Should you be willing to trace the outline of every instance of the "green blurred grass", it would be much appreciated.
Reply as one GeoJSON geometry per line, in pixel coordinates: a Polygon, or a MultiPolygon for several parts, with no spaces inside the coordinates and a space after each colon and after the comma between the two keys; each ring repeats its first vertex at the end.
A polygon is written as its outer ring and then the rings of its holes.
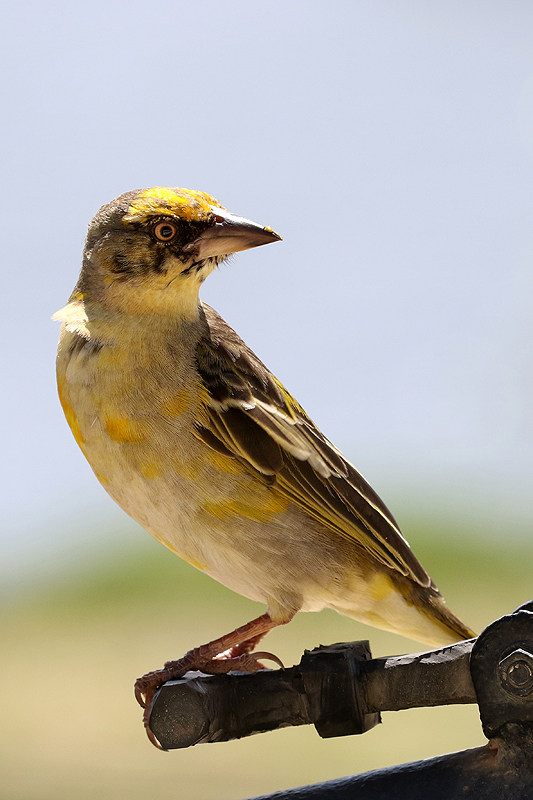
{"type": "MultiPolygon", "coordinates": [[[[262,612],[262,607],[239,597],[187,565],[146,536],[140,547],[132,536],[132,542],[92,557],[83,564],[72,564],[49,585],[28,586],[10,599],[0,617],[0,634],[2,638],[1,683],[4,690],[4,723],[1,736],[2,798],[13,800],[110,797],[114,800],[144,798],[202,800],[235,800],[484,743],[475,707],[453,707],[384,714],[384,724],[361,737],[320,740],[312,727],[285,730],[234,742],[202,746],[166,754],[158,753],[146,740],[131,688],[135,677],[194,646],[227,631],[262,612]]],[[[414,549],[443,592],[451,609],[477,630],[533,596],[531,569],[533,547],[526,537],[497,542],[468,527],[451,532],[445,523],[413,516],[402,524],[414,549]]],[[[270,633],[267,646],[289,665],[298,661],[304,648],[339,641],[369,638],[375,656],[420,650],[419,644],[366,627],[328,611],[317,614],[299,614],[289,626],[270,633]]]]}

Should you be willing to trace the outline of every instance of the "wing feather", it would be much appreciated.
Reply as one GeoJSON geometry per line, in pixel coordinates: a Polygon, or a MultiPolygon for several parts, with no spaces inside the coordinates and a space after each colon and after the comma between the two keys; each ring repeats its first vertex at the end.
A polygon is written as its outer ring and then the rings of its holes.
{"type": "Polygon", "coordinates": [[[198,434],[207,444],[225,455],[238,459],[245,467],[303,509],[333,532],[354,542],[382,563],[412,578],[423,586],[432,585],[429,577],[410,549],[391,513],[361,475],[323,435],[298,404],[255,355],[214,310],[202,303],[206,326],[196,353],[198,371],[207,390],[207,424],[198,429],[198,434]]]}

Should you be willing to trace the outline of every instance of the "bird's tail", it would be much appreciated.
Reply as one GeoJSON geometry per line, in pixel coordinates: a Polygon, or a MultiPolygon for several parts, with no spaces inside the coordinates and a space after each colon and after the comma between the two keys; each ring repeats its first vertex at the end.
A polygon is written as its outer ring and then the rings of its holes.
{"type": "Polygon", "coordinates": [[[379,628],[397,633],[434,647],[442,646],[473,637],[475,633],[447,608],[441,595],[433,584],[425,587],[398,573],[392,571],[387,574],[381,573],[379,579],[371,582],[366,600],[372,600],[364,605],[341,601],[331,605],[340,613],[379,628]]]}
{"type": "Polygon", "coordinates": [[[404,600],[406,606],[416,613],[418,623],[411,635],[416,640],[438,646],[452,643],[477,636],[473,630],[463,623],[453,612],[448,609],[442,596],[434,584],[427,587],[422,586],[400,575],[393,575],[393,581],[397,592],[404,600]]]}

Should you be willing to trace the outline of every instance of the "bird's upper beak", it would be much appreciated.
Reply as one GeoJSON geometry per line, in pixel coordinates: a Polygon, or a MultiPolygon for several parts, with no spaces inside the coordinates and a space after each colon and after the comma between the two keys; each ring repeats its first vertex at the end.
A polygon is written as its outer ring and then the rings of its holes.
{"type": "Polygon", "coordinates": [[[194,252],[195,258],[202,259],[217,256],[222,256],[252,248],[265,244],[281,240],[280,236],[268,227],[263,227],[247,219],[235,215],[217,206],[210,206],[215,216],[215,222],[196,239],[185,246],[183,250],[194,252]]]}

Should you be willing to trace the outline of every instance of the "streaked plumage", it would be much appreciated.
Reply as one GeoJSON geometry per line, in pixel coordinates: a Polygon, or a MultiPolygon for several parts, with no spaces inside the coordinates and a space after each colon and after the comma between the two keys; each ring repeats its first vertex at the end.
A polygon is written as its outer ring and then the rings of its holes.
{"type": "Polygon", "coordinates": [[[330,607],[354,618],[431,643],[445,643],[473,635],[445,606],[438,591],[410,549],[390,512],[364,479],[318,429],[295,400],[220,316],[197,298],[202,280],[230,253],[279,239],[272,231],[231,215],[210,196],[181,189],[155,189],[127,193],[101,209],[90,226],[79,282],[66,308],[55,315],[64,321],[58,355],[58,389],[70,427],[95,472],[111,496],[146,529],[176,553],[236,591],[268,605],[268,620],[223,644],[237,647],[233,654],[246,654],[267,629],[287,621],[298,611],[330,607]]]}

